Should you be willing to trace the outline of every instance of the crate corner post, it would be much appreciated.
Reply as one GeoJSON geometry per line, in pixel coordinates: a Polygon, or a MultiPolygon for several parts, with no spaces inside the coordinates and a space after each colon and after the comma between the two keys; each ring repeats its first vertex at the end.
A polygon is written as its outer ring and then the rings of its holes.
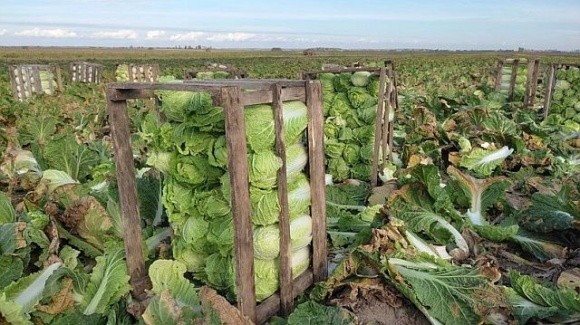
{"type": "Polygon", "coordinates": [[[126,100],[116,100],[118,90],[112,87],[107,87],[107,107],[111,129],[111,135],[115,154],[116,172],[123,225],[123,235],[126,259],[133,295],[137,300],[142,301],[148,296],[146,290],[151,288],[151,283],[148,276],[144,261],[141,228],[141,223],[139,211],[134,162],[131,145],[129,123],[126,100]]]}

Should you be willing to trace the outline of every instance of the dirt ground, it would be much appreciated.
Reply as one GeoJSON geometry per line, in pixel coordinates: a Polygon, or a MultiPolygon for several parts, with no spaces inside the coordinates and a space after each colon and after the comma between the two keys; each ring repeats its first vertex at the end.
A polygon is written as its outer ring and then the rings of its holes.
{"type": "Polygon", "coordinates": [[[420,311],[405,298],[395,289],[377,277],[355,279],[341,283],[334,289],[332,296],[327,302],[330,305],[340,306],[350,311],[357,316],[358,324],[363,325],[379,324],[426,325],[430,323],[420,311]]]}
{"type": "Polygon", "coordinates": [[[377,299],[368,301],[367,301],[356,310],[354,311],[357,316],[360,325],[377,325],[381,324],[398,325],[429,325],[430,323],[421,312],[417,310],[414,306],[405,304],[399,307],[393,307],[386,303],[377,299]]]}

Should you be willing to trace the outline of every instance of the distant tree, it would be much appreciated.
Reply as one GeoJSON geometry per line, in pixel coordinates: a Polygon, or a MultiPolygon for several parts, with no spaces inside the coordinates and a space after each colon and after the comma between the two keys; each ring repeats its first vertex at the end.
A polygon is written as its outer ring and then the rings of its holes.
{"type": "Polygon", "coordinates": [[[270,50],[273,52],[282,52],[282,48],[279,47],[275,47],[270,50]]]}

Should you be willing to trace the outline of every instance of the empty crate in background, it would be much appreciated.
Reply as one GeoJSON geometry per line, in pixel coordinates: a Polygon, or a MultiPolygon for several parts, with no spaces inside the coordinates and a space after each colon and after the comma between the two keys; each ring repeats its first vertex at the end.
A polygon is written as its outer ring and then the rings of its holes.
{"type": "Polygon", "coordinates": [[[23,65],[17,65],[9,66],[9,71],[14,98],[21,101],[29,98],[37,94],[42,94],[53,95],[58,91],[63,92],[63,87],[61,77],[60,67],[56,65],[27,64],[23,65]]]}

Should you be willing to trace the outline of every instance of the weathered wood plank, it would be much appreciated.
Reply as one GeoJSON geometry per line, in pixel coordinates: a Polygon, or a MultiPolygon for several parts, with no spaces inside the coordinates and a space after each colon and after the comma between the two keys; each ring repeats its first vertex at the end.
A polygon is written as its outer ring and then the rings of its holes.
{"type": "Polygon", "coordinates": [[[512,101],[514,98],[515,87],[517,78],[517,74],[519,67],[520,60],[518,59],[514,59],[512,65],[512,71],[511,76],[508,93],[508,101],[512,101]]]}
{"type": "Polygon", "coordinates": [[[534,62],[533,67],[534,71],[532,75],[532,81],[529,99],[527,103],[527,107],[533,107],[537,98],[536,97],[537,95],[538,81],[540,70],[540,61],[538,60],[534,60],[534,62]]]}
{"type": "Polygon", "coordinates": [[[393,83],[391,80],[387,86],[387,91],[385,95],[385,103],[386,101],[385,113],[383,116],[382,128],[381,133],[382,131],[382,141],[381,145],[382,149],[382,160],[379,166],[381,170],[384,169],[385,164],[390,155],[390,152],[392,148],[389,143],[390,136],[390,131],[392,127],[391,123],[392,124],[389,120],[389,116],[392,110],[394,109],[392,104],[394,88],[393,83]]]}
{"type": "Polygon", "coordinates": [[[292,288],[291,255],[290,241],[289,208],[288,195],[286,150],[285,146],[282,95],[282,87],[278,84],[272,86],[272,92],[276,140],[276,152],[282,161],[282,165],[277,174],[277,178],[278,198],[280,205],[279,230],[280,228],[280,277],[280,293],[281,305],[280,314],[284,316],[288,315],[292,309],[293,305],[292,288]]]}
{"type": "Polygon", "coordinates": [[[37,66],[32,66],[29,71],[32,71],[28,73],[27,74],[30,79],[30,83],[32,91],[32,93],[41,93],[42,91],[42,85],[40,75],[39,67],[37,66]]]}
{"type": "Polygon", "coordinates": [[[327,278],[327,252],[326,229],[325,175],[324,162],[324,141],[323,126],[324,120],[322,108],[322,102],[321,81],[308,81],[306,85],[306,103],[308,107],[309,118],[308,127],[309,170],[312,204],[311,207],[311,215],[313,222],[313,238],[312,242],[313,254],[313,261],[312,261],[314,280],[319,281],[327,278]]]}
{"type": "Polygon", "coordinates": [[[377,111],[376,116],[375,131],[375,135],[373,151],[373,158],[371,170],[370,181],[371,188],[376,187],[377,183],[379,163],[380,146],[383,135],[382,129],[383,117],[385,113],[386,70],[386,68],[381,68],[379,78],[379,89],[377,111]]]}
{"type": "Polygon", "coordinates": [[[147,99],[156,97],[152,89],[119,89],[109,88],[110,96],[110,100],[117,101],[132,99],[143,99],[147,98],[147,99]]]}
{"type": "MultiPolygon", "coordinates": [[[[9,66],[9,72],[12,90],[13,95],[14,99],[18,100],[22,100],[20,91],[18,89],[19,83],[21,83],[21,75],[17,66],[9,66]]],[[[20,85],[20,89],[22,89],[24,85],[20,85]]]]}
{"type": "Polygon", "coordinates": [[[547,118],[551,106],[551,102],[555,84],[555,79],[556,65],[551,63],[548,74],[548,78],[546,86],[546,91],[544,100],[544,104],[543,119],[547,118]]]}
{"type": "Polygon", "coordinates": [[[500,91],[501,89],[502,80],[504,63],[503,60],[498,60],[497,65],[497,69],[495,81],[495,89],[496,91],[500,91]]]}
{"type": "MultiPolygon", "coordinates": [[[[392,109],[394,109],[395,117],[396,119],[396,115],[400,110],[398,98],[397,73],[394,69],[394,62],[393,64],[393,68],[391,71],[391,80],[393,87],[393,91],[391,100],[392,102],[392,109]]],[[[391,122],[389,128],[389,137],[388,142],[391,149],[389,158],[392,162],[393,157],[394,143],[394,122],[391,122]]]]}
{"type": "MultiPolygon", "coordinates": [[[[55,64],[54,68],[56,75],[56,86],[57,86],[60,93],[64,92],[64,87],[63,87],[61,71],[60,66],[56,65],[55,64]]],[[[51,77],[51,81],[52,83],[52,79],[51,77]]]]}
{"type": "Polygon", "coordinates": [[[230,176],[231,201],[234,226],[234,248],[236,268],[237,305],[243,314],[256,322],[256,304],[254,270],[253,233],[251,219],[251,208],[249,194],[249,185],[246,136],[243,106],[240,100],[241,96],[239,87],[228,86],[221,88],[221,101],[224,108],[225,118],[226,137],[228,157],[228,168],[230,176]]]}
{"type": "Polygon", "coordinates": [[[125,101],[116,101],[108,100],[108,104],[109,122],[111,126],[111,134],[115,153],[116,171],[121,209],[123,222],[123,232],[125,249],[127,264],[133,296],[139,300],[144,300],[147,296],[146,290],[151,288],[151,284],[145,268],[142,243],[141,225],[141,221],[139,213],[134,164],[133,155],[130,141],[131,137],[129,126],[129,120],[125,101]]]}

